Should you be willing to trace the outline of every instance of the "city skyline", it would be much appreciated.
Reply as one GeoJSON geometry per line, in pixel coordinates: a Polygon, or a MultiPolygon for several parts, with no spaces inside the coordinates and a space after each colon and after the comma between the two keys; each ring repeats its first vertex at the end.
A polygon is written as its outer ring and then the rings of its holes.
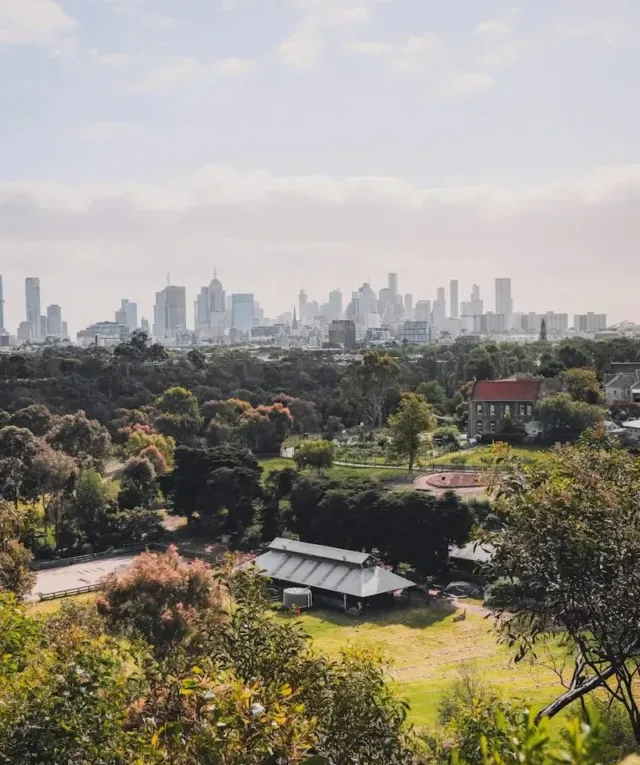
{"type": "Polygon", "coordinates": [[[24,311],[16,302],[25,275],[38,274],[45,294],[63,307],[74,329],[110,315],[127,294],[152,321],[153,295],[164,287],[167,269],[187,291],[189,323],[194,298],[217,264],[228,293],[254,293],[270,316],[294,302],[301,285],[318,301],[339,285],[346,295],[369,276],[379,290],[389,271],[398,273],[414,295],[430,295],[453,278],[481,285],[487,296],[491,274],[509,274],[518,285],[518,304],[538,310],[562,306],[570,315],[597,306],[615,322],[635,318],[640,228],[640,110],[628,95],[634,91],[640,40],[640,5],[624,0],[547,3],[524,0],[515,7],[486,0],[464,5],[405,0],[196,0],[186,3],[158,0],[79,3],[75,0],[5,1],[0,21],[2,140],[6,150],[0,163],[0,232],[7,325],[13,332],[24,311]],[[615,278],[613,264],[624,270],[625,279],[615,278]]]}

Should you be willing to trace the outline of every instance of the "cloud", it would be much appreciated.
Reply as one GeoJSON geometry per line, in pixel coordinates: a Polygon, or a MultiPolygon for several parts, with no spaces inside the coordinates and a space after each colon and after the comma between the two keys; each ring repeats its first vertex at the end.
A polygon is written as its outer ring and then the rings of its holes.
{"type": "Polygon", "coordinates": [[[96,52],[95,54],[97,62],[105,66],[117,68],[126,66],[130,60],[130,55],[123,53],[113,53],[99,54],[96,52]]]}
{"type": "Polygon", "coordinates": [[[437,54],[440,49],[440,41],[434,33],[426,33],[422,35],[410,36],[406,42],[401,43],[386,41],[353,41],[347,44],[347,50],[353,53],[367,55],[382,56],[386,58],[389,66],[392,70],[401,73],[422,72],[432,68],[437,54]]]}
{"type": "Polygon", "coordinates": [[[486,89],[492,87],[493,81],[490,75],[484,72],[474,72],[455,76],[444,82],[437,93],[440,98],[450,98],[476,91],[486,89]]]}
{"type": "Polygon", "coordinates": [[[324,42],[317,24],[313,19],[306,19],[298,24],[294,33],[281,44],[278,50],[279,57],[285,63],[294,67],[303,69],[312,67],[318,59],[324,47],[324,42]]]}
{"type": "Polygon", "coordinates": [[[506,37],[511,34],[511,25],[503,20],[490,20],[479,23],[474,30],[474,34],[479,37],[491,39],[497,39],[506,37]]]}
{"type": "Polygon", "coordinates": [[[31,44],[57,52],[66,52],[73,39],[73,33],[76,27],[76,22],[53,0],[0,0],[0,45],[20,45],[31,44]]]}
{"type": "Polygon", "coordinates": [[[388,42],[378,41],[358,41],[349,43],[347,47],[351,52],[372,55],[384,55],[394,53],[394,45],[388,42]]]}
{"type": "Polygon", "coordinates": [[[111,139],[129,131],[136,126],[132,123],[115,121],[92,121],[79,126],[73,131],[72,136],[77,139],[87,141],[101,141],[111,139]]]}
{"type": "MultiPolygon", "coordinates": [[[[57,184],[36,181],[0,184],[0,239],[7,296],[16,293],[27,271],[40,276],[51,302],[60,302],[76,328],[111,316],[125,285],[148,316],[154,292],[169,267],[177,282],[187,285],[190,298],[210,274],[212,250],[224,254],[225,268],[220,275],[228,291],[253,291],[273,316],[284,309],[302,285],[312,286],[317,299],[336,286],[337,272],[343,289],[352,289],[370,274],[378,285],[388,270],[398,271],[406,284],[415,284],[416,298],[431,298],[436,286],[457,275],[489,287],[494,275],[512,275],[518,310],[611,311],[621,320],[637,314],[636,286],[640,273],[634,247],[640,236],[640,165],[598,169],[581,176],[535,185],[469,185],[426,187],[395,177],[278,176],[264,171],[242,174],[228,167],[206,167],[188,179],[165,185],[129,183],[57,184]],[[611,279],[611,251],[629,278],[617,282],[615,290],[601,290],[611,279]],[[426,263],[424,252],[439,253],[426,263]],[[78,301],[77,295],[86,293],[92,300],[78,301]]],[[[7,308],[16,324],[24,308],[9,299],[7,308]]]]}
{"type": "Polygon", "coordinates": [[[519,60],[523,52],[529,48],[529,42],[522,40],[517,40],[508,42],[486,51],[482,59],[483,63],[496,66],[510,64],[514,63],[519,60]]]}
{"type": "Polygon", "coordinates": [[[144,78],[130,85],[127,89],[131,92],[160,92],[184,85],[204,81],[208,78],[239,75],[250,71],[254,65],[249,59],[231,58],[219,59],[211,63],[205,63],[192,58],[177,58],[162,65],[152,71],[144,78]]]}
{"type": "Polygon", "coordinates": [[[613,21],[601,21],[590,23],[557,23],[554,28],[557,35],[562,39],[573,40],[591,39],[606,44],[613,44],[630,35],[631,31],[628,25],[621,22],[613,21]]]}

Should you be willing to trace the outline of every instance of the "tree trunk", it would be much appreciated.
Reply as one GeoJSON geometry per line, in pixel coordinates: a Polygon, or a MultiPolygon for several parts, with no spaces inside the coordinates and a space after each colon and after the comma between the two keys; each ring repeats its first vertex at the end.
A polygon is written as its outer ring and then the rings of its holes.
{"type": "Polygon", "coordinates": [[[551,718],[575,701],[581,698],[592,691],[602,686],[606,680],[615,675],[615,668],[609,667],[608,669],[592,678],[588,681],[576,687],[569,689],[536,715],[536,722],[540,722],[542,718],[547,717],[551,718]]]}

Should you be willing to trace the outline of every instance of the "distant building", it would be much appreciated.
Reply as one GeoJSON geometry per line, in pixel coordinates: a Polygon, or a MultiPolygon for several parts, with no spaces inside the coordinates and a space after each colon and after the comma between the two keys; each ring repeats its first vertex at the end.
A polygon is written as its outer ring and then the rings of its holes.
{"type": "Polygon", "coordinates": [[[509,317],[513,314],[513,302],[511,294],[511,278],[495,278],[495,313],[509,317]]]}
{"type": "Polygon", "coordinates": [[[68,324],[65,320],[62,323],[62,339],[64,340],[68,340],[69,338],[69,333],[68,324]]]}
{"type": "Polygon", "coordinates": [[[398,294],[398,273],[388,273],[388,287],[394,295],[398,294]]]}
{"type": "Polygon", "coordinates": [[[589,311],[587,314],[578,315],[574,315],[574,329],[578,332],[593,332],[605,330],[607,327],[607,318],[606,314],[597,314],[589,311]]]}
{"type": "Polygon", "coordinates": [[[518,423],[524,426],[535,420],[535,408],[543,393],[543,379],[525,379],[510,378],[490,381],[479,381],[474,384],[471,395],[468,423],[468,437],[480,437],[484,435],[497,435],[501,432],[505,417],[510,416],[514,423],[518,423]]]}
{"type": "Polygon", "coordinates": [[[251,293],[232,294],[232,328],[241,332],[251,332],[254,326],[254,295],[251,293]]]}
{"type": "Polygon", "coordinates": [[[450,281],[450,318],[455,319],[459,318],[459,313],[458,280],[454,279],[450,281]]]}
{"type": "Polygon", "coordinates": [[[410,292],[404,295],[404,318],[407,320],[413,320],[413,296],[410,292]]]}
{"type": "Polygon", "coordinates": [[[343,313],[343,299],[342,292],[337,289],[329,292],[329,320],[341,320],[343,313]]]}
{"type": "Polygon", "coordinates": [[[138,327],[138,322],[137,317],[138,311],[137,304],[126,299],[121,299],[121,307],[115,314],[115,323],[126,325],[130,333],[134,332],[138,327]]]}
{"type": "Polygon", "coordinates": [[[427,300],[420,300],[415,304],[414,315],[414,320],[419,321],[424,321],[428,322],[431,317],[431,301],[427,300]]]}
{"type": "Polygon", "coordinates": [[[0,331],[5,330],[4,315],[4,302],[3,283],[3,279],[1,274],[0,276],[0,331]]]}
{"type": "Polygon", "coordinates": [[[30,322],[26,321],[20,323],[18,327],[17,336],[17,341],[19,345],[24,345],[33,342],[33,328],[30,322]]]}
{"type": "Polygon", "coordinates": [[[406,321],[403,326],[400,336],[400,342],[411,345],[427,345],[430,341],[430,324],[426,321],[406,321]]]}
{"type": "Polygon", "coordinates": [[[124,342],[127,342],[129,338],[128,328],[124,325],[106,321],[96,323],[91,325],[77,333],[77,343],[82,347],[114,347],[124,342]]]}
{"type": "Polygon", "coordinates": [[[47,320],[47,315],[42,315],[40,318],[40,322],[39,326],[40,326],[38,338],[43,339],[47,336],[48,325],[47,320]]]}
{"type": "Polygon", "coordinates": [[[337,320],[330,323],[328,330],[328,338],[330,344],[340,346],[346,350],[353,348],[356,343],[356,330],[355,323],[350,320],[337,320]]]}
{"type": "Polygon", "coordinates": [[[140,327],[141,331],[145,333],[149,336],[151,331],[150,325],[148,319],[147,319],[143,316],[141,320],[140,327]]]}
{"type": "Polygon", "coordinates": [[[26,321],[30,323],[32,328],[32,339],[39,337],[40,329],[41,308],[40,293],[40,282],[39,278],[31,277],[26,277],[25,282],[26,308],[26,321]]]}
{"type": "Polygon", "coordinates": [[[157,293],[154,314],[154,337],[159,340],[168,339],[175,340],[178,332],[187,328],[186,309],[186,291],[184,287],[174,286],[168,286],[163,290],[157,293]]]}
{"type": "Polygon", "coordinates": [[[58,305],[52,305],[47,308],[47,327],[46,336],[62,339],[63,337],[62,314],[62,308],[58,305]]]}

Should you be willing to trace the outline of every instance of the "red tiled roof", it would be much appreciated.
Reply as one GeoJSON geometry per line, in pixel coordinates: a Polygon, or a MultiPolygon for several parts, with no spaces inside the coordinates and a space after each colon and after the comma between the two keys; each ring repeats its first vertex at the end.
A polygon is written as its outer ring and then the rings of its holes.
{"type": "Polygon", "coordinates": [[[538,380],[516,379],[503,379],[505,380],[485,381],[479,381],[475,384],[472,395],[472,401],[537,401],[540,395],[542,381],[538,380]]]}

